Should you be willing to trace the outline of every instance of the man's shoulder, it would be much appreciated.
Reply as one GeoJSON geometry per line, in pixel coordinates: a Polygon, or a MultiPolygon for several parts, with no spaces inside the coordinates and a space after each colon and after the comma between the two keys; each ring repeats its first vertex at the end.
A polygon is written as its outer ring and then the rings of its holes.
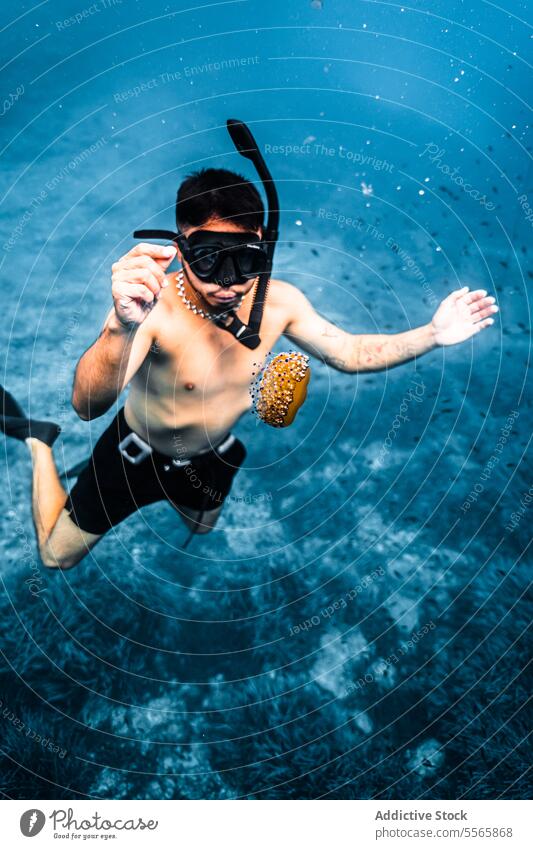
{"type": "Polygon", "coordinates": [[[269,300],[273,306],[282,311],[287,322],[291,321],[303,310],[309,305],[306,296],[297,286],[279,278],[275,278],[270,280],[269,294],[267,304],[269,300]]]}

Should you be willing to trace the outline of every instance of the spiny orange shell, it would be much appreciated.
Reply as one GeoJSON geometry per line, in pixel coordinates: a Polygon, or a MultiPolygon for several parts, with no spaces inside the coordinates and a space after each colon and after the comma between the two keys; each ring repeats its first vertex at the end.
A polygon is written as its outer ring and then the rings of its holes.
{"type": "Polygon", "coordinates": [[[307,389],[310,378],[309,358],[305,355],[298,352],[284,352],[275,356],[272,360],[261,372],[256,382],[254,403],[257,415],[266,423],[274,427],[285,427],[291,424],[307,395],[307,389]]]}

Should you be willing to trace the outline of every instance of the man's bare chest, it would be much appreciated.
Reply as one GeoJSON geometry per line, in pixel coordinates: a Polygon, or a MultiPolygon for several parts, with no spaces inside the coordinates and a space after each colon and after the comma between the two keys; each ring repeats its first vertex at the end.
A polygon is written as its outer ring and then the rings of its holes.
{"type": "Polygon", "coordinates": [[[142,382],[147,391],[159,395],[173,394],[174,398],[179,394],[186,393],[200,394],[206,401],[222,393],[240,393],[248,390],[262,363],[276,340],[266,340],[255,350],[250,350],[229,337],[221,340],[203,339],[189,336],[186,342],[164,339],[157,339],[152,346],[146,359],[138,373],[136,383],[142,382]]]}

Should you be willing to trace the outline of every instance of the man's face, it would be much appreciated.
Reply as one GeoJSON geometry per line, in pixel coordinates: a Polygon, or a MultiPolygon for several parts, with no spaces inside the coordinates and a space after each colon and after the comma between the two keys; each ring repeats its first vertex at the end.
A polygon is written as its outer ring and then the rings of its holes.
{"type": "MultiPolygon", "coordinates": [[[[204,299],[211,306],[227,309],[233,306],[246,294],[253,288],[256,278],[237,284],[233,284],[228,287],[223,287],[216,283],[204,281],[197,277],[178,249],[178,259],[185,268],[188,280],[193,287],[204,299]]],[[[187,238],[196,231],[203,230],[226,232],[254,232],[261,238],[261,230],[251,231],[247,228],[243,228],[230,221],[223,221],[219,219],[213,219],[197,227],[185,228],[182,232],[187,238]]]]}

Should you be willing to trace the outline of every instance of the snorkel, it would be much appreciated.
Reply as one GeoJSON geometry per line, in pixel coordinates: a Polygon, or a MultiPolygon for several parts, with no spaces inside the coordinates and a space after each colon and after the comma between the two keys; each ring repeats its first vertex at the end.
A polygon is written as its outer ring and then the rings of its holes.
{"type": "MultiPolygon", "coordinates": [[[[260,273],[252,305],[248,327],[242,324],[242,330],[237,338],[251,349],[257,348],[261,342],[259,334],[272,268],[274,252],[279,233],[279,202],[275,184],[250,130],[243,122],[231,118],[227,122],[228,131],[237,150],[241,155],[252,162],[263,184],[268,204],[268,214],[266,227],[262,238],[267,244],[267,254],[265,270],[260,273]]],[[[230,324],[227,328],[232,332],[230,324]]]]}
{"type": "MultiPolygon", "coordinates": [[[[240,343],[253,350],[257,348],[261,342],[259,334],[271,275],[274,252],[279,233],[279,201],[274,182],[256,142],[249,128],[241,121],[234,119],[227,119],[228,131],[237,151],[252,162],[262,182],[267,199],[268,209],[267,223],[263,230],[261,241],[266,245],[264,269],[259,272],[251,309],[248,325],[244,324],[232,309],[214,320],[217,325],[231,333],[240,343]]],[[[134,238],[145,239],[162,239],[175,241],[185,255],[187,248],[187,239],[182,233],[165,230],[139,230],[134,232],[134,238]]]]}

